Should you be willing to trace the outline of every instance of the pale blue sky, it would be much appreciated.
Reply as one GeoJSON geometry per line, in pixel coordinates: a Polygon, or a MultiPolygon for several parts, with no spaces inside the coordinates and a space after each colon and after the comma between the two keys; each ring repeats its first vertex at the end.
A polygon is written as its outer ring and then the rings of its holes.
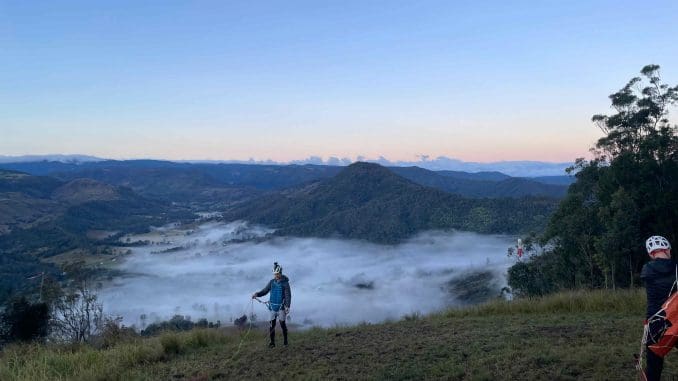
{"type": "Polygon", "coordinates": [[[519,160],[568,161],[585,154],[600,134],[590,122],[591,114],[609,112],[607,95],[619,88],[645,64],[658,63],[668,83],[678,84],[677,1],[490,1],[468,2],[438,1],[237,2],[219,1],[114,1],[0,1],[0,155],[78,153],[113,158],[147,157],[173,159],[270,159],[284,161],[312,156],[375,157],[382,155],[393,160],[411,160],[421,154],[452,157],[472,161],[519,160]]]}

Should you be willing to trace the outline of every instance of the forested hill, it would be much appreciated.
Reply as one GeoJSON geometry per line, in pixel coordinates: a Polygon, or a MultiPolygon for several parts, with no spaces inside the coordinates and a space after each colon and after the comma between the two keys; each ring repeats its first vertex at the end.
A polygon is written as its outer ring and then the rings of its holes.
{"type": "MultiPolygon", "coordinates": [[[[129,187],[139,194],[147,197],[191,204],[199,204],[201,208],[220,208],[229,203],[246,200],[266,192],[286,189],[333,177],[345,167],[322,165],[265,165],[194,163],[178,163],[166,161],[144,160],[112,161],[114,160],[76,164],[54,162],[0,163],[0,168],[17,170],[37,175],[48,175],[64,181],[80,178],[88,178],[114,185],[129,187]]],[[[470,173],[455,171],[432,171],[417,167],[388,167],[391,171],[416,183],[467,197],[481,198],[488,197],[492,198],[533,196],[563,198],[571,179],[567,176],[556,176],[545,180],[513,177],[497,172],[470,173]]]]}
{"type": "Polygon", "coordinates": [[[293,190],[272,194],[232,208],[225,213],[225,217],[231,219],[243,219],[277,228],[280,235],[355,238],[381,243],[396,243],[420,231],[434,229],[456,229],[487,233],[522,233],[541,230],[557,204],[557,200],[534,198],[510,199],[473,199],[451,194],[414,183],[377,164],[359,162],[348,166],[335,177],[293,190]]]}
{"type": "Polygon", "coordinates": [[[43,237],[38,236],[38,240],[27,238],[37,230],[45,230],[74,233],[85,233],[90,229],[113,230],[134,230],[145,229],[154,224],[158,225],[187,216],[186,212],[165,202],[142,197],[130,189],[112,185],[86,178],[62,181],[46,176],[35,176],[15,171],[0,170],[0,248],[6,251],[23,251],[27,254],[40,254],[27,248],[41,248],[40,252],[50,252],[49,247],[54,246],[57,242],[46,242],[42,245],[43,237]],[[18,242],[21,246],[14,249],[7,246],[8,241],[18,242]]]}
{"type": "Polygon", "coordinates": [[[44,257],[54,255],[76,248],[90,247],[92,241],[87,235],[92,230],[115,231],[138,231],[146,229],[151,225],[159,225],[193,215],[164,202],[147,199],[136,194],[128,188],[114,186],[89,179],[78,179],[66,182],[43,176],[33,176],[22,172],[0,170],[0,254],[0,275],[6,277],[33,266],[25,266],[36,257],[44,257]]]}

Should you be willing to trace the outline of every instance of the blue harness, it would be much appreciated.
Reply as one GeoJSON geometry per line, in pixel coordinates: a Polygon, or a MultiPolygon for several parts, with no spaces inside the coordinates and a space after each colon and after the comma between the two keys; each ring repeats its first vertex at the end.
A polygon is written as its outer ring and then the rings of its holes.
{"type": "Polygon", "coordinates": [[[269,310],[274,311],[279,311],[283,304],[283,283],[275,280],[271,280],[271,286],[269,300],[269,310]]]}

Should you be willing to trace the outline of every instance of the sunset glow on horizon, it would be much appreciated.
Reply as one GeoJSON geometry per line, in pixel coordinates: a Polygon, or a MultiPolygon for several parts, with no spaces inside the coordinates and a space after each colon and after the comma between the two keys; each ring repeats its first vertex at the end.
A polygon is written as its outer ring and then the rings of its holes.
{"type": "Polygon", "coordinates": [[[108,4],[77,1],[62,4],[9,1],[0,3],[0,155],[81,154],[114,159],[148,158],[174,160],[247,160],[288,162],[313,156],[355,159],[384,157],[392,161],[417,161],[423,155],[477,162],[520,160],[567,162],[587,156],[601,133],[591,121],[593,114],[611,113],[607,96],[620,88],[646,64],[658,63],[668,84],[678,81],[678,46],[664,27],[675,22],[678,2],[652,0],[653,6],[630,1],[548,3],[492,1],[481,5],[434,1],[418,2],[314,2],[237,4],[214,1],[196,3],[166,2],[151,4],[124,1],[108,4]]]}

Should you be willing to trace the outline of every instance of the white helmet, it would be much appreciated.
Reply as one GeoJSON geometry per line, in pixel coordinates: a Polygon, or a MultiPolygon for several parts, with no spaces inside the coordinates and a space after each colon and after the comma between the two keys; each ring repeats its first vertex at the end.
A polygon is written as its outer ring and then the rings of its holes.
{"type": "Polygon", "coordinates": [[[274,262],[273,274],[282,274],[282,267],[276,262],[274,262]]]}
{"type": "Polygon", "coordinates": [[[671,245],[667,239],[661,236],[652,236],[646,240],[646,248],[649,255],[654,251],[657,250],[667,249],[671,249],[671,245]]]}

